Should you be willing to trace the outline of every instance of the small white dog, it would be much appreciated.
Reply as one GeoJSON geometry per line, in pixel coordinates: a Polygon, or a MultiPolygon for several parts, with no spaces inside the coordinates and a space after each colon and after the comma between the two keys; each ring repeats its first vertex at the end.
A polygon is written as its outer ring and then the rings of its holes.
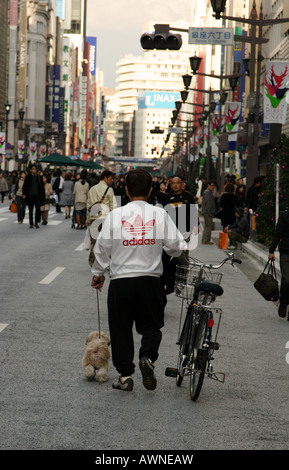
{"type": "Polygon", "coordinates": [[[91,380],[95,380],[101,382],[107,381],[108,369],[108,363],[110,356],[109,346],[110,344],[110,339],[105,333],[97,331],[92,331],[88,336],[86,340],[86,346],[84,349],[85,353],[82,360],[82,364],[85,370],[85,375],[87,379],[91,380]]]}

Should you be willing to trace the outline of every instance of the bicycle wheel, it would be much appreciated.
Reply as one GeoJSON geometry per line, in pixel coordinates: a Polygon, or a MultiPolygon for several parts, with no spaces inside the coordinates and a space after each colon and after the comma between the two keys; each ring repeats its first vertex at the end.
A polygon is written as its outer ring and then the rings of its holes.
{"type": "Polygon", "coordinates": [[[181,386],[183,380],[184,374],[184,369],[188,361],[188,357],[189,347],[191,340],[191,325],[192,321],[191,312],[191,307],[189,307],[180,338],[180,345],[178,358],[177,367],[176,385],[181,386]]]}
{"type": "Polygon", "coordinates": [[[192,340],[192,351],[193,357],[192,366],[192,370],[190,378],[190,395],[192,400],[196,401],[199,396],[203,384],[208,358],[208,349],[202,347],[207,327],[208,321],[208,316],[206,312],[203,312],[200,317],[199,324],[192,340]]]}

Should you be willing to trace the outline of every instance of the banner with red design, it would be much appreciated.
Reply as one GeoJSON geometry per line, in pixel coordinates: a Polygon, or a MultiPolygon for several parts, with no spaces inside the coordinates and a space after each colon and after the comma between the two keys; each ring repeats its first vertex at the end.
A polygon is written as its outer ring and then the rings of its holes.
{"type": "Polygon", "coordinates": [[[229,140],[236,141],[237,139],[237,134],[239,129],[239,125],[242,103],[240,102],[226,102],[225,109],[225,122],[226,132],[236,133],[229,136],[229,140]]]}
{"type": "Polygon", "coordinates": [[[289,85],[289,62],[273,61],[267,61],[266,67],[264,89],[264,123],[275,123],[284,124],[286,120],[287,106],[287,102],[286,97],[289,85]]]}

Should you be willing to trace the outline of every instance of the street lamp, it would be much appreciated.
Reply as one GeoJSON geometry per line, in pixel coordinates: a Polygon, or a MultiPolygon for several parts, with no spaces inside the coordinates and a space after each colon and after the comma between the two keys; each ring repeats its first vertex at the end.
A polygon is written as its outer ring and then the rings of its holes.
{"type": "Polygon", "coordinates": [[[211,5],[213,10],[216,15],[216,19],[220,19],[221,18],[220,14],[224,12],[226,4],[226,0],[211,0],[211,5]]]}
{"type": "Polygon", "coordinates": [[[258,173],[258,162],[259,152],[258,145],[260,96],[259,91],[261,78],[261,62],[263,59],[261,51],[262,44],[268,42],[269,38],[263,38],[262,28],[284,23],[289,23],[289,18],[264,18],[262,2],[261,2],[259,17],[257,13],[256,4],[255,0],[253,2],[250,18],[245,18],[229,16],[223,14],[225,10],[226,0],[211,0],[211,5],[217,19],[228,20],[250,25],[251,27],[251,32],[250,36],[235,35],[235,41],[247,42],[251,44],[251,52],[250,59],[243,60],[246,71],[250,78],[250,94],[256,93],[255,106],[255,111],[254,134],[249,138],[248,145],[248,152],[246,173],[247,187],[250,187],[253,183],[254,178],[258,173]],[[255,83],[255,62],[257,58],[257,63],[256,86],[255,83]],[[258,27],[258,36],[257,33],[257,25],[258,27]]]}

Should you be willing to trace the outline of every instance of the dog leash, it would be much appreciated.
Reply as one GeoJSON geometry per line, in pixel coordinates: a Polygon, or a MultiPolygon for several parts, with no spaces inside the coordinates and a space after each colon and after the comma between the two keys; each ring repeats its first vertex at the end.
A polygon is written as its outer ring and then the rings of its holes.
{"type": "Polygon", "coordinates": [[[100,330],[101,332],[100,325],[100,315],[99,300],[99,293],[98,289],[96,289],[97,299],[97,305],[98,317],[99,333],[99,339],[100,337],[100,330]]]}

